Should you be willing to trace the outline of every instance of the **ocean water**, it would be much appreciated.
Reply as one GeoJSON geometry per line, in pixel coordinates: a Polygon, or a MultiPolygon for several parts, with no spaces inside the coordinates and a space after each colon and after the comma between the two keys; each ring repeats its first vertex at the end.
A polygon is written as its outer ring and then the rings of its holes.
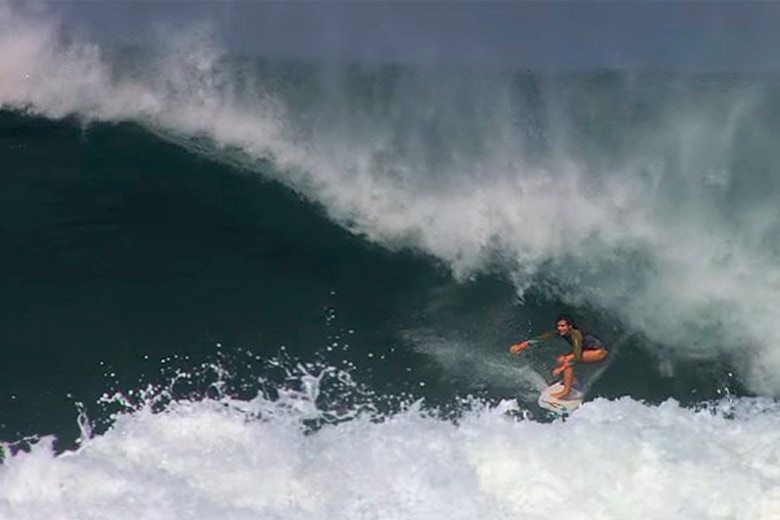
{"type": "Polygon", "coordinates": [[[58,26],[0,7],[0,268],[4,284],[0,299],[0,519],[530,518],[757,519],[780,519],[780,299],[780,177],[777,173],[780,97],[776,79],[732,74],[698,75],[596,71],[539,74],[523,71],[273,61],[226,54],[207,29],[184,29],[144,48],[109,48],[58,33],[58,26]],[[554,340],[512,358],[509,345],[553,327],[559,313],[567,313],[607,342],[612,354],[607,370],[589,380],[588,402],[567,420],[549,416],[534,403],[566,345],[554,340]]]}

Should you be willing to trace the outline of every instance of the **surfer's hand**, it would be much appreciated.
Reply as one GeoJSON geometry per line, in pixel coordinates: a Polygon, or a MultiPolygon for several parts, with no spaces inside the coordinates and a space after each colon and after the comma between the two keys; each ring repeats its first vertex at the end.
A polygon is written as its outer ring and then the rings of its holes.
{"type": "Polygon", "coordinates": [[[558,357],[556,361],[559,365],[563,365],[573,360],[573,356],[570,354],[566,355],[562,355],[558,357]]]}
{"type": "Polygon", "coordinates": [[[553,370],[553,376],[557,376],[562,372],[568,368],[569,368],[569,364],[564,363],[553,370]]]}
{"type": "Polygon", "coordinates": [[[511,346],[510,351],[511,354],[518,354],[524,350],[529,346],[528,341],[523,341],[523,342],[519,344],[515,344],[511,346]]]}

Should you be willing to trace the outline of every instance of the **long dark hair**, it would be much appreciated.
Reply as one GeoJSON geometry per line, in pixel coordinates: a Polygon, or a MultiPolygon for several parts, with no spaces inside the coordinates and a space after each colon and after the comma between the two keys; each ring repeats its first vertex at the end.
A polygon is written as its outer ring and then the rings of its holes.
{"type": "Polygon", "coordinates": [[[574,329],[580,330],[579,329],[579,328],[575,323],[572,318],[566,315],[559,315],[556,320],[556,324],[561,321],[565,321],[568,324],[574,329]]]}

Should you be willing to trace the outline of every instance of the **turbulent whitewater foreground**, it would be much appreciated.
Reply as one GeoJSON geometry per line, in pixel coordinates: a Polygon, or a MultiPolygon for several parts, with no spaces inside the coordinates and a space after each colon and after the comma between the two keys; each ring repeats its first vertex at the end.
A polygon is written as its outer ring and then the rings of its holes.
{"type": "Polygon", "coordinates": [[[0,466],[0,518],[7,520],[107,519],[369,519],[549,519],[553,512],[574,519],[731,519],[772,520],[780,517],[780,420],[776,405],[747,399],[722,405],[720,411],[683,409],[672,400],[654,408],[629,399],[589,402],[568,420],[543,423],[509,418],[506,403],[496,408],[476,406],[456,424],[431,417],[415,407],[378,423],[361,417],[304,435],[300,427],[300,413],[285,407],[261,421],[259,410],[269,411],[274,405],[260,398],[251,402],[225,401],[178,402],[157,415],[145,410],[122,416],[106,434],[87,440],[78,451],[55,456],[47,439],[40,440],[29,452],[19,451],[0,466]]]}

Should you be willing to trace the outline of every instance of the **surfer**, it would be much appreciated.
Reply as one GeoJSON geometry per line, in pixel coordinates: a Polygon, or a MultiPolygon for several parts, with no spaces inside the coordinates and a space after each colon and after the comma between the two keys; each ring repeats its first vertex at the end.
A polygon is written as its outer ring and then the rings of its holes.
{"type": "Polygon", "coordinates": [[[511,346],[510,354],[518,354],[529,347],[529,341],[548,340],[560,336],[572,346],[572,351],[557,358],[558,365],[553,371],[553,375],[557,377],[562,371],[564,375],[563,380],[564,388],[559,392],[550,395],[557,399],[565,399],[569,394],[572,387],[576,382],[572,366],[576,363],[595,363],[603,361],[607,355],[607,350],[599,338],[576,328],[571,319],[564,317],[559,317],[556,322],[556,330],[549,331],[533,338],[511,346]]]}

